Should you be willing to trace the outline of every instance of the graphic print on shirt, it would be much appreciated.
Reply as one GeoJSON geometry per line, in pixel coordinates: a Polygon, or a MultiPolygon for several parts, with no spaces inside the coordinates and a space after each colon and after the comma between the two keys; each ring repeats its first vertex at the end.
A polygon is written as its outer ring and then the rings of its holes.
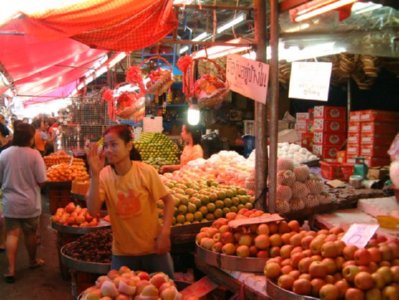
{"type": "Polygon", "coordinates": [[[133,190],[129,189],[127,193],[122,192],[118,192],[117,195],[118,200],[116,207],[116,212],[119,217],[124,218],[129,218],[140,213],[141,212],[140,193],[137,192],[133,190]]]}

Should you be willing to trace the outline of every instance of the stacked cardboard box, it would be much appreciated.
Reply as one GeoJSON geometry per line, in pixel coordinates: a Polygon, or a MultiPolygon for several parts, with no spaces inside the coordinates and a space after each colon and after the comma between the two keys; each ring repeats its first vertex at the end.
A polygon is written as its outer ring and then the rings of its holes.
{"type": "Polygon", "coordinates": [[[327,106],[314,106],[314,116],[313,129],[314,133],[313,142],[313,153],[318,156],[324,159],[335,159],[338,152],[344,144],[346,139],[346,111],[345,107],[327,106]]]}
{"type": "Polygon", "coordinates": [[[308,112],[304,113],[296,113],[296,118],[295,129],[298,133],[300,137],[300,145],[310,151],[312,151],[313,139],[313,134],[312,130],[313,122],[312,113],[308,112]]]}
{"type": "Polygon", "coordinates": [[[366,164],[370,167],[387,165],[390,161],[387,152],[395,136],[399,129],[399,113],[387,111],[369,110],[362,111],[350,112],[350,118],[348,134],[347,159],[347,163],[354,163],[357,156],[361,156],[365,158],[366,164]]]}

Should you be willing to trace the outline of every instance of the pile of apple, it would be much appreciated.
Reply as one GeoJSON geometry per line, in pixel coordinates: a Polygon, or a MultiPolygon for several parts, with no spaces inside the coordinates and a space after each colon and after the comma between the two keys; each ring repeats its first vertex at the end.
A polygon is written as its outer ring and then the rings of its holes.
{"type": "Polygon", "coordinates": [[[131,270],[126,266],[122,266],[119,270],[110,270],[107,275],[100,276],[96,281],[94,286],[90,287],[83,292],[81,299],[84,300],[94,300],[107,299],[128,300],[132,299],[139,300],[175,300],[182,299],[182,295],[178,292],[174,283],[166,274],[159,272],[150,276],[148,273],[141,271],[136,272],[131,270]]]}
{"type": "MultiPolygon", "coordinates": [[[[242,208],[253,209],[254,197],[249,195],[245,189],[232,186],[222,185],[213,180],[188,180],[184,182],[170,180],[165,183],[169,188],[175,202],[175,211],[173,221],[173,225],[180,225],[204,222],[209,222],[225,216],[230,212],[237,212],[242,208]]],[[[158,200],[159,216],[162,219],[163,206],[163,202],[158,200]]]]}
{"type": "Polygon", "coordinates": [[[55,213],[51,218],[52,222],[61,224],[65,226],[80,227],[92,227],[97,226],[99,221],[97,217],[91,216],[87,208],[83,208],[70,201],[64,208],[58,208],[55,213]]]}
{"type": "Polygon", "coordinates": [[[385,237],[376,235],[370,240],[365,248],[358,248],[353,245],[346,245],[341,239],[345,232],[340,228],[333,228],[329,230],[291,232],[287,229],[279,232],[276,238],[270,241],[270,258],[265,265],[264,272],[267,278],[275,282],[280,287],[298,294],[316,297],[323,299],[348,299],[352,300],[363,299],[399,299],[399,240],[387,241],[385,237]]]}
{"type": "Polygon", "coordinates": [[[227,224],[232,220],[249,218],[263,216],[269,214],[262,211],[254,209],[250,210],[243,208],[237,213],[228,213],[225,218],[220,218],[213,222],[212,227],[203,227],[196,237],[196,241],[199,246],[211,251],[228,255],[235,255],[241,257],[250,257],[267,258],[275,256],[279,254],[279,245],[281,241],[281,234],[286,233],[292,235],[299,232],[300,224],[296,221],[285,222],[287,221],[272,222],[264,224],[241,225],[235,230],[227,224]]]}

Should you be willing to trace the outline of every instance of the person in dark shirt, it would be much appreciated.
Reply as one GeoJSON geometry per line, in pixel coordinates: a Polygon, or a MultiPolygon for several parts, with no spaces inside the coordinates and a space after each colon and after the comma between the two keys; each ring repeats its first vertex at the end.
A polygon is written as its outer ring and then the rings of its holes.
{"type": "Polygon", "coordinates": [[[0,123],[0,153],[5,149],[9,147],[11,145],[11,141],[8,137],[10,132],[9,131],[8,129],[4,124],[0,123]]]}

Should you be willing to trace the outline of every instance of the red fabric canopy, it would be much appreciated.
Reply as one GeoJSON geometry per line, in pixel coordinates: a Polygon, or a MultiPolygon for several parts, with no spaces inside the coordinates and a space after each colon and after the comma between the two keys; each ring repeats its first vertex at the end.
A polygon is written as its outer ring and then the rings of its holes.
{"type": "Polygon", "coordinates": [[[5,45],[0,48],[0,60],[5,70],[12,79],[18,95],[43,95],[57,88],[73,81],[78,81],[92,67],[94,63],[107,54],[107,51],[101,50],[91,49],[87,46],[71,39],[66,38],[44,42],[36,37],[31,35],[20,35],[15,33],[24,32],[24,19],[14,19],[0,30],[6,32],[13,32],[16,34],[0,35],[0,45],[5,45]]]}
{"type": "Polygon", "coordinates": [[[26,15],[26,32],[40,37],[44,39],[51,39],[63,37],[70,37],[94,48],[121,51],[131,51],[147,47],[157,42],[177,27],[178,22],[173,10],[173,4],[172,0],[142,0],[138,1],[128,0],[87,0],[80,3],[58,9],[53,9],[48,12],[26,15]]]}

